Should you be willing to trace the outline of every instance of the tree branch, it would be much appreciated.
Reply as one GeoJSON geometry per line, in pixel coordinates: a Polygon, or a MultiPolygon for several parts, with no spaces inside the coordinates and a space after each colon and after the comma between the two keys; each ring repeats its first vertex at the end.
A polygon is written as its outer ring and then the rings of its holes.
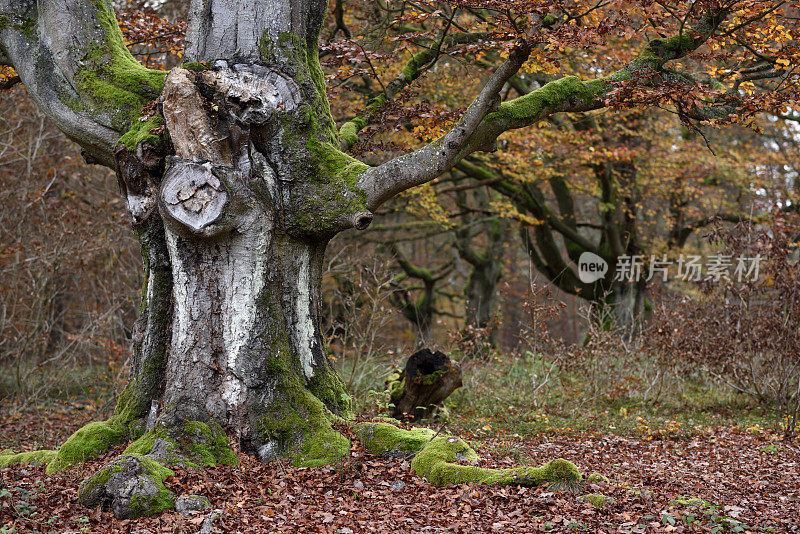
{"type": "Polygon", "coordinates": [[[418,78],[435,64],[439,57],[441,49],[475,42],[493,35],[487,31],[480,33],[461,33],[450,35],[438,41],[435,46],[423,50],[416,54],[409,60],[401,71],[390,83],[386,85],[381,93],[370,99],[363,114],[354,118],[342,125],[339,132],[342,150],[349,150],[358,140],[358,133],[369,124],[375,115],[390,102],[394,99],[398,93],[418,78]]]}
{"type": "Polygon", "coordinates": [[[370,210],[374,210],[387,200],[403,190],[429,181],[451,168],[461,156],[461,152],[468,143],[483,119],[497,104],[498,95],[508,79],[516,73],[530,54],[529,45],[523,44],[514,49],[501,67],[490,76],[481,92],[456,126],[441,138],[420,149],[389,161],[377,167],[371,168],[361,174],[358,185],[367,195],[367,204],[370,210]]]}
{"type": "Polygon", "coordinates": [[[121,135],[137,121],[142,106],[160,95],[165,73],[144,68],[132,56],[125,46],[110,0],[63,0],[59,2],[13,2],[0,9],[0,14],[7,22],[0,31],[0,57],[16,70],[27,91],[44,113],[69,137],[78,143],[92,159],[110,167],[114,167],[113,149],[121,135]]]}
{"type": "Polygon", "coordinates": [[[605,97],[617,82],[635,80],[652,85],[665,64],[670,61],[682,58],[705,43],[711,37],[729,12],[724,8],[710,14],[693,32],[670,38],[655,39],[649,43],[639,57],[620,70],[608,76],[584,82],[574,75],[548,83],[524,96],[501,104],[496,109],[496,101],[503,86],[518,70],[530,53],[530,48],[526,45],[516,48],[505,63],[497,69],[459,123],[444,136],[426,146],[367,170],[360,175],[359,186],[366,194],[369,210],[374,210],[399,192],[434,179],[472,152],[492,147],[497,137],[504,132],[534,124],[548,116],[558,112],[584,112],[606,107],[605,97]]]}

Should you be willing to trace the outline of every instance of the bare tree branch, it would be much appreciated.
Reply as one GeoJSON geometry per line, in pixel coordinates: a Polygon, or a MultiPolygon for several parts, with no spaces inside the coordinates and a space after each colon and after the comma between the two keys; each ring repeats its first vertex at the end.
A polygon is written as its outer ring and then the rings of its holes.
{"type": "Polygon", "coordinates": [[[525,44],[513,50],[502,66],[490,76],[483,89],[460,121],[452,130],[436,141],[414,152],[401,156],[374,168],[369,169],[361,175],[358,185],[366,194],[369,209],[374,210],[391,197],[408,188],[431,180],[452,167],[487,113],[497,106],[498,95],[508,79],[517,72],[530,53],[530,48],[525,44]]]}

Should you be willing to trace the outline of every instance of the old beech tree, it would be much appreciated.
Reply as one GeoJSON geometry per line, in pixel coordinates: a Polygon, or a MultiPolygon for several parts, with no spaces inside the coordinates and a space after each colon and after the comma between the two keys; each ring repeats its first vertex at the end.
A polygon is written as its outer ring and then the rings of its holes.
{"type": "MultiPolygon", "coordinates": [[[[380,204],[402,191],[434,179],[472,152],[494,149],[496,138],[505,131],[530,125],[558,112],[583,112],[606,107],[616,94],[656,105],[665,99],[651,96],[660,88],[704,87],[667,65],[697,50],[713,37],[736,31],[768,3],[725,1],[670,2],[685,16],[670,28],[672,34],[646,42],[636,59],[594,79],[565,76],[503,103],[499,95],[548,31],[575,26],[580,14],[557,10],[548,2],[527,1],[506,47],[505,59],[486,78],[474,101],[451,130],[435,142],[372,168],[345,153],[368,120],[359,117],[338,131],[330,111],[318,55],[318,37],[327,9],[326,0],[191,0],[184,65],[169,72],[144,69],[127,50],[110,0],[0,0],[0,64],[12,66],[36,104],[66,135],[82,147],[87,161],[115,168],[142,251],[146,275],[133,341],[132,376],[110,420],[84,426],[57,450],[2,456],[3,464],[47,460],[49,472],[68,468],[130,440],[126,453],[81,484],[80,500],[87,505],[109,504],[120,518],[151,514],[172,506],[174,496],[162,485],[168,466],[180,462],[198,465],[237,461],[228,442],[267,461],[282,457],[310,466],[334,461],[348,452],[349,441],[335,426],[350,415],[350,397],[325,357],[319,326],[321,268],[327,242],[341,230],[367,228],[380,204]]],[[[557,460],[538,470],[484,470],[452,463],[475,454],[459,439],[438,437],[435,457],[416,456],[412,469],[435,482],[461,481],[535,483],[544,478],[579,478],[571,464],[557,460]]],[[[386,423],[363,427],[361,434],[379,452],[419,450],[434,434],[396,431],[386,423]]],[[[689,119],[722,119],[748,103],[734,90],[706,94],[705,104],[681,110],[689,119]]],[[[399,78],[399,87],[417,75],[418,57],[399,78]]],[[[784,68],[773,57],[772,74],[789,79],[784,68]]]]}

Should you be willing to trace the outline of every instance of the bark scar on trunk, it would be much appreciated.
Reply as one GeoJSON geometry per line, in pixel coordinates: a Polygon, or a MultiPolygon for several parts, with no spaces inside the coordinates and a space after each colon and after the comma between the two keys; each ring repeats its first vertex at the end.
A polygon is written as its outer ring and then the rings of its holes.
{"type": "Polygon", "coordinates": [[[172,218],[193,232],[198,233],[214,223],[220,221],[229,202],[229,194],[221,181],[215,174],[210,162],[198,163],[191,161],[180,160],[176,158],[171,164],[162,184],[161,195],[165,209],[172,218]]]}

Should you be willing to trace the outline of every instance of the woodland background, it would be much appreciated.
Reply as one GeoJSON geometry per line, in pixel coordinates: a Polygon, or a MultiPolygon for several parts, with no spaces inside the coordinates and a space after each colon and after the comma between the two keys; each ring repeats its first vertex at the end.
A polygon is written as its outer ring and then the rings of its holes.
{"type": "MultiPolygon", "coordinates": [[[[440,348],[463,364],[465,385],[448,400],[448,430],[471,437],[498,463],[559,455],[612,478],[595,489],[615,499],[600,510],[546,490],[435,489],[377,461],[311,472],[279,472],[251,464],[244,472],[180,476],[180,483],[208,489],[274,476],[276,485],[326,488],[344,478],[344,486],[362,480],[380,496],[383,482],[401,480],[417,500],[379,520],[369,508],[383,506],[367,496],[350,511],[371,525],[409,518],[448,529],[475,511],[463,528],[522,531],[520,524],[559,529],[789,530],[800,522],[797,422],[800,399],[800,279],[797,275],[799,116],[787,107],[782,114],[750,117],[731,127],[692,126],[671,110],[657,106],[555,117],[534,127],[504,135],[496,152],[479,155],[457,169],[386,204],[369,231],[341,234],[330,244],[324,279],[328,347],[363,416],[387,411],[386,379],[417,346],[440,348]],[[598,295],[576,294],[565,274],[574,242],[564,224],[590,241],[613,224],[635,254],[677,257],[681,254],[765,256],[758,282],[655,282],[636,288],[642,298],[635,321],[620,321],[598,295]],[[570,198],[574,218],[565,217],[564,198],[570,198]]],[[[85,163],[78,149],[49,124],[6,69],[0,101],[0,448],[27,449],[55,445],[82,422],[109,412],[127,376],[126,360],[141,287],[141,260],[112,171],[85,163]]],[[[442,38],[459,21],[450,5],[436,2],[368,2],[332,1],[321,53],[335,119],[341,124],[360,112],[420,49],[432,52],[425,71],[373,116],[351,153],[373,164],[438,137],[469,103],[483,75],[499,58],[491,38],[451,48],[442,38]]],[[[128,0],[119,5],[120,21],[131,48],[149,66],[171,67],[180,63],[185,3],[128,0]]],[[[71,482],[63,479],[63,497],[37,490],[35,468],[28,483],[17,474],[4,481],[3,511],[33,529],[53,506],[63,528],[128,527],[105,516],[67,514],[71,482]]],[[[569,71],[586,72],[635,57],[636,52],[611,39],[589,48],[563,42],[559,54],[535,56],[509,90],[521,93],[569,71]]],[[[280,497],[244,493],[224,506],[260,499],[259,513],[223,519],[225,529],[261,521],[278,530],[291,523],[280,497]]],[[[320,509],[305,516],[317,528],[330,531],[342,517],[320,509]]],[[[502,32],[502,24],[487,20],[480,29],[502,32]]],[[[189,520],[173,518],[172,528],[192,528],[189,520]]],[[[738,80],[744,91],[759,81],[738,80]]],[[[646,33],[629,37],[646,43],[646,33]]],[[[302,498],[312,507],[314,492],[302,498]]],[[[146,524],[161,529],[161,518],[146,524]]]]}

